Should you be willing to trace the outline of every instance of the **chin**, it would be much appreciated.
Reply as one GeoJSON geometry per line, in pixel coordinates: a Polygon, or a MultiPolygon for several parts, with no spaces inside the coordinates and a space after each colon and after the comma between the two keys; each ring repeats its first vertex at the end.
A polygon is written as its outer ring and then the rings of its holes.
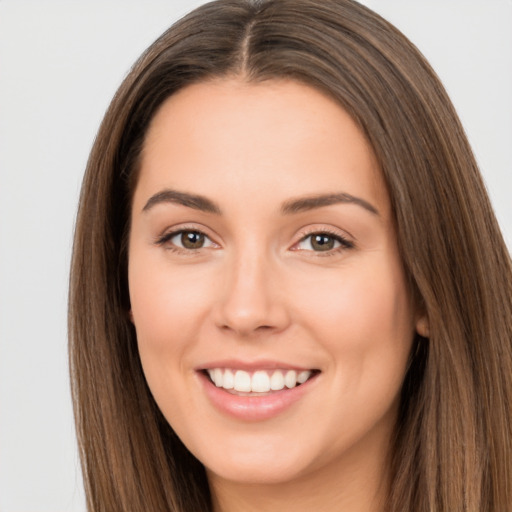
{"type": "MultiPolygon", "coordinates": [[[[315,471],[328,461],[323,457],[319,458],[314,455],[316,444],[313,440],[305,441],[303,437],[289,434],[267,432],[265,436],[260,427],[260,431],[251,436],[247,435],[231,436],[229,440],[222,442],[213,441],[207,446],[197,447],[194,454],[204,465],[210,479],[215,478],[241,484],[282,484],[299,479],[303,476],[315,471]]],[[[319,452],[330,452],[326,450],[315,450],[319,452]]]]}
{"type": "Polygon", "coordinates": [[[280,461],[275,458],[266,461],[256,460],[232,461],[225,463],[217,463],[210,467],[206,466],[207,475],[210,480],[215,478],[239,484],[252,485],[269,485],[284,484],[296,480],[305,472],[303,468],[299,468],[297,464],[287,461],[280,461]]]}

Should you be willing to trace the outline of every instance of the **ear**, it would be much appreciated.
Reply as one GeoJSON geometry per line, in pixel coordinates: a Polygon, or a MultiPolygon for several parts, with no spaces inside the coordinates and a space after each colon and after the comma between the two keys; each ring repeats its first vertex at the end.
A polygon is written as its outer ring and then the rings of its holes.
{"type": "Polygon", "coordinates": [[[428,317],[426,314],[427,313],[423,313],[417,317],[415,325],[416,331],[419,335],[425,338],[429,338],[430,334],[429,322],[428,317]]]}
{"type": "Polygon", "coordinates": [[[131,323],[134,324],[134,318],[132,310],[130,309],[128,312],[128,316],[131,323]]]}

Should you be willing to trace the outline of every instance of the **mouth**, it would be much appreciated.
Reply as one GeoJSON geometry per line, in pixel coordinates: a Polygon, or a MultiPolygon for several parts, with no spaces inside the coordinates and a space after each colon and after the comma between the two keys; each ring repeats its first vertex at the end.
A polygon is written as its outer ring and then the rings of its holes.
{"type": "Polygon", "coordinates": [[[216,362],[208,366],[196,369],[204,393],[216,410],[222,414],[243,422],[266,421],[286,413],[288,414],[298,410],[299,405],[293,404],[310,404],[314,398],[305,398],[316,396],[314,390],[319,388],[321,370],[313,368],[301,367],[292,367],[271,361],[255,363],[233,362],[216,362]]]}
{"type": "Polygon", "coordinates": [[[260,369],[253,371],[249,371],[231,368],[223,368],[222,367],[203,369],[202,372],[217,388],[221,388],[231,394],[241,396],[267,396],[274,393],[295,388],[304,384],[321,372],[317,369],[301,370],[279,368],[267,369],[260,369]]]}

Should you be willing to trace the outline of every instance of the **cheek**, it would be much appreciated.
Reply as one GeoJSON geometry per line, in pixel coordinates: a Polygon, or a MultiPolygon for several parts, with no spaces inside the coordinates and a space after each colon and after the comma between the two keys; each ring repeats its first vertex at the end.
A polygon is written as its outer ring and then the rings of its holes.
{"type": "Polygon", "coordinates": [[[349,367],[355,372],[371,371],[380,374],[388,368],[398,372],[406,363],[414,334],[412,310],[402,270],[398,262],[391,258],[375,257],[374,261],[363,265],[361,261],[354,261],[354,265],[348,265],[338,272],[329,273],[328,277],[305,284],[298,292],[297,312],[303,315],[305,325],[323,344],[332,357],[334,364],[349,367]]]}
{"type": "Polygon", "coordinates": [[[319,411],[331,409],[333,403],[338,404],[330,422],[326,422],[324,426],[333,440],[332,449],[355,441],[362,432],[371,430],[375,426],[387,422],[389,429],[393,426],[400,392],[414,335],[414,328],[412,310],[402,270],[394,261],[376,260],[372,264],[348,266],[338,273],[332,273],[329,279],[317,281],[315,286],[306,286],[307,292],[301,291],[297,312],[302,311],[302,324],[328,357],[326,372],[332,379],[329,386],[330,392],[325,394],[325,400],[319,404],[319,411]]]}
{"type": "Polygon", "coordinates": [[[199,330],[210,308],[208,301],[215,286],[211,272],[207,274],[196,268],[192,272],[192,266],[181,269],[173,269],[164,261],[157,258],[142,265],[134,255],[129,267],[129,283],[131,306],[141,358],[144,362],[148,353],[158,364],[159,358],[178,355],[191,341],[199,338],[199,330]]]}
{"type": "Polygon", "coordinates": [[[153,396],[165,417],[169,420],[183,417],[183,407],[187,407],[179,397],[186,396],[192,378],[190,356],[199,343],[203,323],[209,309],[208,299],[211,295],[211,290],[215,285],[210,278],[196,268],[192,276],[192,266],[181,269],[171,268],[166,261],[158,258],[138,260],[135,253],[129,267],[129,286],[133,320],[136,332],[139,355],[146,380],[153,396]]]}

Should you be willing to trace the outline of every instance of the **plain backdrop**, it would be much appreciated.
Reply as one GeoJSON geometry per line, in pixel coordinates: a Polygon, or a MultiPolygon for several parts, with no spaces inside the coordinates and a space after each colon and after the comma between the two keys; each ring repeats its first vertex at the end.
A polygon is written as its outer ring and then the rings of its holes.
{"type": "MultiPolygon", "coordinates": [[[[95,133],[110,99],[134,60],[160,33],[185,12],[204,2],[191,0],[104,0],[100,1],[84,0],[0,0],[0,512],[84,512],[85,506],[75,442],[67,371],[66,308],[68,271],[74,218],[81,178],[95,133]]],[[[479,162],[508,245],[512,246],[512,0],[370,0],[363,2],[397,25],[426,55],[442,79],[460,115],[479,162]]]]}

